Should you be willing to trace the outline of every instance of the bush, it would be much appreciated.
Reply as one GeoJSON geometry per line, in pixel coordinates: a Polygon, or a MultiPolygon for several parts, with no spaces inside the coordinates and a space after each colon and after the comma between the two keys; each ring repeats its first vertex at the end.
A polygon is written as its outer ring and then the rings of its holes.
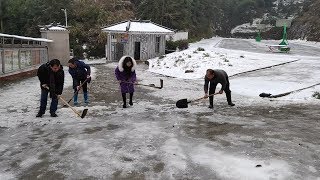
{"type": "Polygon", "coordinates": [[[173,41],[167,41],[166,44],[166,49],[169,50],[174,50],[175,51],[177,47],[177,43],[173,41]]]}
{"type": "Polygon", "coordinates": [[[158,58],[161,59],[162,59],[166,57],[165,55],[162,55],[158,58]]]}
{"type": "Polygon", "coordinates": [[[320,99],[320,92],[314,92],[312,96],[313,97],[317,99],[320,99]]]}
{"type": "Polygon", "coordinates": [[[189,46],[189,44],[187,40],[180,40],[178,41],[167,41],[166,44],[166,49],[169,50],[176,50],[178,48],[179,50],[183,50],[188,48],[189,46]]]}
{"type": "Polygon", "coordinates": [[[205,49],[201,47],[197,47],[199,48],[196,50],[201,51],[205,51],[205,49]]]}
{"type": "Polygon", "coordinates": [[[175,42],[178,44],[179,51],[180,50],[188,49],[189,48],[189,44],[187,40],[180,40],[175,42]]]}
{"type": "Polygon", "coordinates": [[[204,57],[210,57],[209,53],[203,53],[204,57]]]}

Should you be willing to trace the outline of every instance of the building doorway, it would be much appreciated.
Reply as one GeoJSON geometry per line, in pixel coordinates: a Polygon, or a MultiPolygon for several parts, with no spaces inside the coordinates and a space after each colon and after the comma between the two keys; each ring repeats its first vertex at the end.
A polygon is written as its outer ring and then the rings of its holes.
{"type": "Polygon", "coordinates": [[[135,42],[135,46],[134,57],[135,60],[140,60],[141,47],[141,43],[139,42],[135,42]]]}

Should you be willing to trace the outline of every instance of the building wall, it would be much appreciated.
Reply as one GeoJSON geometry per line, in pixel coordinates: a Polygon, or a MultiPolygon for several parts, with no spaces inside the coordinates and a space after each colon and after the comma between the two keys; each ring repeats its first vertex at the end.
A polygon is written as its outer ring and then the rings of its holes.
{"type": "Polygon", "coordinates": [[[117,61],[120,59],[118,58],[114,58],[113,53],[113,49],[118,47],[114,46],[118,43],[123,43],[124,47],[123,55],[128,55],[134,57],[135,51],[135,42],[140,42],[140,60],[145,60],[160,56],[165,54],[165,45],[166,41],[165,39],[165,35],[161,34],[129,34],[128,38],[127,39],[123,39],[124,36],[121,34],[110,34],[109,32],[108,36],[108,40],[106,50],[107,61],[117,61]],[[159,51],[157,54],[156,49],[156,38],[160,36],[160,42],[159,51]]]}
{"type": "Polygon", "coordinates": [[[66,31],[57,31],[49,30],[47,31],[41,31],[41,36],[44,38],[48,39],[53,40],[53,42],[48,44],[48,48],[49,60],[55,59],[59,59],[60,61],[63,65],[67,65],[67,63],[70,58],[70,52],[69,35],[69,31],[65,30],[66,31]]]}
{"type": "Polygon", "coordinates": [[[16,47],[12,46],[12,47],[7,46],[5,47],[0,47],[0,77],[3,77],[35,69],[40,65],[48,61],[47,47],[16,47]]]}
{"type": "Polygon", "coordinates": [[[174,32],[176,33],[172,35],[168,35],[166,36],[166,40],[171,41],[186,40],[188,40],[188,32],[174,32]]]}

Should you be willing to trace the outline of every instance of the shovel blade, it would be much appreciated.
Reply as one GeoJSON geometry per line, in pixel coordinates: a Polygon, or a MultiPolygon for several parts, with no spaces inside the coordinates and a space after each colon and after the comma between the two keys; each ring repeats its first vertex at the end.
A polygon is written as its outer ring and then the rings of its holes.
{"type": "Polygon", "coordinates": [[[162,89],[163,87],[163,79],[160,79],[160,88],[158,89],[162,89]]]}
{"type": "Polygon", "coordinates": [[[87,115],[88,109],[84,109],[81,115],[81,118],[83,118],[87,115]]]}
{"type": "Polygon", "coordinates": [[[258,95],[261,97],[270,97],[272,95],[269,93],[262,93],[258,95]]]}
{"type": "Polygon", "coordinates": [[[176,103],[176,107],[181,108],[188,108],[188,103],[187,99],[180,99],[182,100],[178,100],[176,103]]]}

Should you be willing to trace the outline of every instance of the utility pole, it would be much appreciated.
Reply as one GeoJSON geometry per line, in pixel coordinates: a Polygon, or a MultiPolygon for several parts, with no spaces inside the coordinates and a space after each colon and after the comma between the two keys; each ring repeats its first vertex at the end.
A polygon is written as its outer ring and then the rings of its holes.
{"type": "Polygon", "coordinates": [[[60,10],[64,11],[65,17],[65,27],[67,28],[68,27],[67,24],[67,10],[66,9],[62,9],[60,10]]]}
{"type": "Polygon", "coordinates": [[[0,0],[0,32],[3,33],[4,32],[3,23],[3,13],[4,15],[3,9],[5,9],[1,6],[3,5],[2,0],[0,0]]]}

